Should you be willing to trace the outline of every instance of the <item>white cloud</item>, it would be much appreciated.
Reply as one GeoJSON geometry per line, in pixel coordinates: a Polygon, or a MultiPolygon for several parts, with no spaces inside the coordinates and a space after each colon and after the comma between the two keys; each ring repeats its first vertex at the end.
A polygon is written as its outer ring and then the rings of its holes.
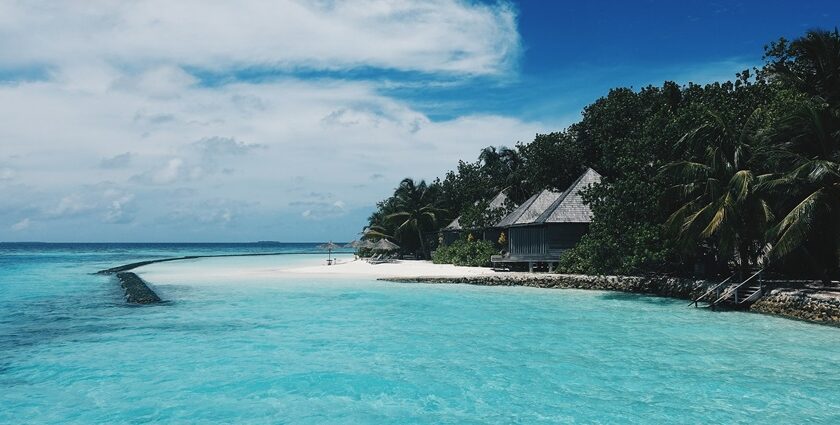
{"type": "Polygon", "coordinates": [[[66,218],[81,215],[89,212],[95,209],[96,207],[83,197],[77,194],[72,194],[61,198],[61,199],[55,207],[47,211],[46,215],[50,218],[66,218]]]}
{"type": "MultiPolygon", "coordinates": [[[[4,36],[0,38],[0,63],[8,66],[47,65],[75,62],[81,75],[89,63],[103,61],[130,67],[145,66],[150,63],[174,64],[213,69],[257,66],[288,69],[342,69],[361,66],[425,72],[451,72],[469,74],[499,74],[510,67],[520,50],[515,11],[507,3],[485,4],[452,0],[364,0],[342,1],[248,0],[229,2],[147,0],[128,2],[106,0],[90,3],[35,1],[5,2],[0,6],[0,23],[4,36]]],[[[192,78],[175,67],[164,66],[134,82],[145,89],[160,95],[189,83],[192,78]]]]}
{"type": "MultiPolygon", "coordinates": [[[[472,159],[483,146],[505,144],[528,139],[536,132],[551,129],[541,124],[495,115],[469,115],[446,121],[434,121],[402,101],[379,94],[374,83],[354,81],[284,79],[271,82],[230,84],[220,87],[186,86],[167,97],[150,97],[144,91],[103,89],[80,93],[63,82],[51,81],[0,85],[0,131],[5,153],[16,158],[5,162],[26,177],[26,184],[38,189],[45,198],[60,199],[107,180],[140,197],[153,213],[166,214],[172,207],[171,197],[190,196],[194,202],[204,198],[223,197],[245,201],[260,201],[260,208],[278,214],[302,214],[287,202],[307,199],[310,191],[340,193],[348,208],[369,207],[386,195],[400,179],[406,176],[431,179],[454,167],[459,159],[472,159]],[[325,123],[325,118],[342,109],[366,118],[348,126],[325,123]],[[152,186],[190,189],[187,195],[153,191],[152,186]],[[166,115],[164,122],[135,119],[140,116],[166,115]],[[97,168],[86,165],[100,161],[97,168]]],[[[52,217],[78,215],[91,208],[72,203],[72,197],[48,208],[52,217]]],[[[318,208],[311,208],[310,215],[317,215],[318,208]]],[[[120,221],[111,215],[108,221],[120,221]]]]}
{"type": "Polygon", "coordinates": [[[159,184],[171,183],[177,179],[183,174],[182,168],[183,164],[183,160],[179,158],[174,158],[167,161],[167,163],[152,175],[152,181],[159,184]]]}
{"type": "Polygon", "coordinates": [[[458,159],[472,159],[482,146],[513,143],[549,129],[539,123],[492,115],[467,115],[446,121],[435,121],[403,100],[382,94],[382,88],[395,82],[292,77],[297,69],[342,70],[358,66],[442,74],[455,81],[466,75],[504,75],[519,51],[513,10],[504,4],[485,5],[452,0],[394,2],[367,0],[306,5],[295,1],[226,3],[141,1],[130,3],[104,1],[93,4],[53,2],[0,2],[0,67],[43,66],[49,70],[44,80],[23,79],[12,84],[0,84],[0,138],[4,157],[0,179],[15,183],[0,185],[0,194],[14,194],[0,217],[11,222],[25,215],[37,221],[39,230],[70,228],[69,219],[99,230],[101,223],[131,224],[137,239],[164,237],[185,240],[174,235],[220,225],[232,229],[248,217],[258,216],[272,228],[294,229],[293,218],[361,217],[403,177],[432,178],[455,166],[458,159]],[[203,84],[195,75],[208,70],[224,74],[234,68],[292,71],[270,79],[203,84]]]}
{"type": "Polygon", "coordinates": [[[31,225],[31,221],[29,218],[25,218],[17,222],[10,227],[12,231],[16,231],[15,232],[24,230],[30,227],[31,225]]]}
{"type": "Polygon", "coordinates": [[[177,66],[169,65],[154,67],[137,75],[123,76],[113,81],[112,87],[120,90],[137,91],[142,92],[151,97],[174,97],[178,95],[179,91],[192,85],[197,83],[197,79],[177,66]]]}
{"type": "Polygon", "coordinates": [[[134,194],[124,194],[114,190],[107,190],[104,195],[108,202],[103,219],[104,222],[109,223],[123,224],[132,222],[135,217],[135,213],[132,208],[133,207],[132,202],[134,199],[134,194]]]}
{"type": "Polygon", "coordinates": [[[294,204],[299,205],[307,205],[311,207],[301,212],[301,217],[311,220],[322,220],[322,219],[339,217],[347,213],[346,209],[346,205],[342,200],[331,202],[299,202],[294,204]]]}

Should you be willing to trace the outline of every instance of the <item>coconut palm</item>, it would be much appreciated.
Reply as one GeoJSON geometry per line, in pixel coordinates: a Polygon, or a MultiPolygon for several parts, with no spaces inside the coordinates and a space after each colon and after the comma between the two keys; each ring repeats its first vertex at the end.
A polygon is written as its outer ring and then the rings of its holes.
{"type": "Polygon", "coordinates": [[[527,199],[528,195],[525,185],[527,183],[523,177],[524,168],[524,160],[518,150],[502,146],[498,148],[491,146],[483,149],[479,155],[479,159],[483,165],[482,167],[493,185],[492,192],[506,191],[509,197],[513,199],[517,203],[527,199]]]}
{"type": "Polygon", "coordinates": [[[770,74],[790,86],[802,92],[819,98],[832,105],[840,105],[840,33],[835,27],[835,31],[815,30],[808,31],[804,36],[789,43],[783,39],[773,44],[768,48],[765,56],[772,59],[768,67],[770,74]]]}
{"type": "Polygon", "coordinates": [[[435,206],[432,192],[424,181],[417,183],[412,178],[406,178],[401,182],[394,195],[394,205],[395,211],[386,217],[396,225],[395,234],[404,234],[410,231],[414,231],[419,239],[420,248],[424,256],[428,255],[423,235],[424,231],[434,229],[437,223],[437,214],[443,211],[435,206]]]}
{"type": "Polygon", "coordinates": [[[775,195],[786,214],[770,233],[775,243],[770,252],[771,258],[778,259],[802,248],[821,270],[824,281],[837,275],[840,259],[840,188],[840,112],[824,104],[807,103],[800,106],[781,121],[772,136],[780,148],[779,155],[792,171],[775,175],[762,185],[762,189],[775,195]]]}
{"type": "Polygon", "coordinates": [[[505,165],[505,177],[503,181],[504,187],[500,190],[506,190],[509,197],[517,203],[521,202],[528,198],[529,194],[526,188],[527,182],[523,175],[525,170],[524,159],[518,150],[504,147],[499,152],[502,163],[505,165]]]}
{"type": "Polygon", "coordinates": [[[719,253],[725,260],[734,259],[738,265],[739,272],[743,276],[759,257],[763,246],[763,234],[774,218],[769,204],[755,191],[757,183],[765,177],[756,175],[750,168],[753,155],[751,147],[758,110],[756,110],[739,130],[734,129],[717,114],[709,113],[706,123],[685,134],[677,144],[677,149],[688,149],[696,152],[697,161],[682,161],[669,164],[661,169],[660,175],[673,184],[666,193],[666,202],[675,201],[681,205],[670,216],[666,223],[666,230],[675,235],[684,246],[693,246],[699,242],[710,239],[717,243],[719,253]]]}

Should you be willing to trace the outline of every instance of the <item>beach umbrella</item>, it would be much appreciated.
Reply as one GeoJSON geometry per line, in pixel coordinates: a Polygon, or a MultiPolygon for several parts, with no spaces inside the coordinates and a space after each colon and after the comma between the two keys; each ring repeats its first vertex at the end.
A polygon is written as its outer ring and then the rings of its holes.
{"type": "Polygon", "coordinates": [[[357,249],[366,248],[370,248],[372,244],[370,241],[365,240],[363,241],[355,240],[345,245],[345,248],[353,248],[357,249]]]}
{"type": "Polygon", "coordinates": [[[330,242],[318,246],[319,249],[324,250],[328,250],[328,260],[332,259],[331,258],[331,251],[340,248],[340,246],[330,241],[330,242]]]}
{"type": "Polygon", "coordinates": [[[393,251],[401,248],[396,244],[385,239],[381,239],[376,243],[374,244],[373,249],[380,251],[393,251]]]}

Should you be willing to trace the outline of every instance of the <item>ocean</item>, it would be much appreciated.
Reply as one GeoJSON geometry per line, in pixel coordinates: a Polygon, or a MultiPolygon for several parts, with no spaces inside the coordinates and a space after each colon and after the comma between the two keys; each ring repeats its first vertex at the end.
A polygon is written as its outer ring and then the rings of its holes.
{"type": "Polygon", "coordinates": [[[687,307],[686,301],[611,292],[455,285],[396,284],[355,277],[288,276],[261,282],[202,278],[216,267],[283,267],[321,262],[327,257],[312,244],[0,244],[0,423],[98,424],[173,423],[302,424],[511,423],[840,423],[840,329],[743,312],[715,312],[687,307]],[[136,261],[175,256],[236,254],[281,253],[275,256],[211,258],[158,264],[137,270],[166,302],[158,305],[136,306],[125,304],[120,286],[110,277],[91,274],[99,270],[136,261]]]}

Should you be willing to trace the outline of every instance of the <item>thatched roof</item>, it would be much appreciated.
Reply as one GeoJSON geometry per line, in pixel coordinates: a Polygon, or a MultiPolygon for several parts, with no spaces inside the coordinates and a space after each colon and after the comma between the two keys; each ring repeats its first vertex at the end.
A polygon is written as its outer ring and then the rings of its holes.
{"type": "Polygon", "coordinates": [[[379,251],[391,251],[399,249],[399,246],[392,242],[385,239],[381,239],[373,245],[373,249],[379,251]]]}
{"type": "MultiPolygon", "coordinates": [[[[508,197],[504,191],[500,191],[489,203],[487,209],[488,211],[503,207],[507,201],[508,197]]],[[[442,230],[447,231],[455,231],[462,230],[462,227],[460,223],[460,215],[442,230]]],[[[474,203],[478,205],[478,202],[474,203]]]]}
{"type": "Polygon", "coordinates": [[[592,213],[589,207],[582,202],[581,191],[593,184],[600,181],[601,176],[589,167],[584,173],[563,192],[557,192],[549,190],[544,190],[530,198],[499,222],[495,227],[503,227],[533,225],[549,223],[587,223],[591,221],[592,213]]]}

